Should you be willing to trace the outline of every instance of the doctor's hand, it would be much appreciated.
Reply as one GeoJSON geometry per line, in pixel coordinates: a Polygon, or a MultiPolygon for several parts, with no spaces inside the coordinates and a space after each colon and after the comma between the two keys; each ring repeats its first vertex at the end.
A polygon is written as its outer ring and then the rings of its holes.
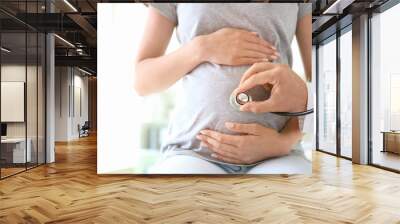
{"type": "Polygon", "coordinates": [[[237,93],[243,92],[257,85],[272,85],[271,95],[270,98],[264,101],[245,103],[239,110],[256,113],[273,112],[301,112],[306,110],[307,106],[308,95],[306,83],[286,64],[277,64],[265,62],[261,63],[257,63],[252,66],[246,71],[241,80],[239,86],[235,91],[237,93]]]}
{"type": "Polygon", "coordinates": [[[279,56],[279,54],[273,45],[259,37],[256,33],[241,29],[231,28],[223,28],[210,34],[196,37],[200,46],[200,53],[202,60],[217,64],[234,66],[241,65],[248,65],[268,59],[269,60],[276,60],[279,56]]]}
{"type": "Polygon", "coordinates": [[[226,127],[231,131],[239,133],[241,135],[230,135],[211,130],[202,130],[196,137],[201,141],[201,145],[206,147],[213,152],[212,156],[217,159],[228,163],[241,164],[251,164],[268,158],[286,155],[289,153],[294,143],[298,138],[294,139],[292,133],[289,134],[285,133],[280,133],[273,129],[256,124],[226,123],[226,127]]]}

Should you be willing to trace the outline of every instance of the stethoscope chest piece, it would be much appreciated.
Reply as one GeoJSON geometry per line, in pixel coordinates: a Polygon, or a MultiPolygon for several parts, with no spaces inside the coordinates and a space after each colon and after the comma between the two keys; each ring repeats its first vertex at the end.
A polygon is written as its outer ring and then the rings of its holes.
{"type": "Polygon", "coordinates": [[[241,105],[245,105],[244,104],[251,101],[251,96],[247,95],[249,94],[244,93],[240,93],[236,95],[236,97],[235,102],[241,105]]]}
{"type": "MultiPolygon", "coordinates": [[[[230,96],[230,104],[235,110],[240,111],[240,107],[245,104],[249,102],[258,101],[264,101],[270,98],[271,94],[272,86],[270,85],[258,85],[244,92],[237,93],[233,92],[230,96]]],[[[313,109],[309,109],[309,110],[298,112],[270,112],[272,113],[280,116],[284,116],[295,117],[307,115],[313,113],[313,109]]]]}
{"type": "Polygon", "coordinates": [[[233,92],[230,96],[230,104],[235,110],[240,111],[240,106],[241,106],[249,102],[256,101],[262,101],[267,100],[270,96],[271,89],[267,86],[263,86],[259,85],[252,88],[244,92],[237,93],[233,92]]]}

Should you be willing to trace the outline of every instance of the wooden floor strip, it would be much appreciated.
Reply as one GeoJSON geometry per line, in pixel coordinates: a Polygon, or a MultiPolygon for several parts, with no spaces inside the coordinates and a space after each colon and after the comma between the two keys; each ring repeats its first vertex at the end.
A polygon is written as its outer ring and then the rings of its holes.
{"type": "Polygon", "coordinates": [[[400,175],[369,166],[355,165],[348,161],[318,152],[314,152],[313,175],[288,175],[235,176],[162,176],[152,177],[128,175],[114,175],[100,176],[96,174],[96,137],[92,136],[78,141],[56,144],[56,163],[42,166],[0,181],[0,223],[212,223],[396,223],[400,224],[400,175]]]}

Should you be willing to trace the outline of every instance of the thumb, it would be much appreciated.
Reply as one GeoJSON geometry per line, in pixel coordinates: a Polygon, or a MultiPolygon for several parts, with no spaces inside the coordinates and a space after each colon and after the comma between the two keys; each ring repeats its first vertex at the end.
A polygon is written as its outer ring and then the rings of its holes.
{"type": "Polygon", "coordinates": [[[242,83],[249,78],[255,74],[265,71],[273,69],[275,65],[273,63],[267,62],[264,62],[260,63],[256,63],[251,66],[243,75],[239,83],[241,84],[242,83]]]}
{"type": "Polygon", "coordinates": [[[273,77],[271,72],[269,71],[262,71],[264,72],[260,72],[253,75],[248,78],[241,83],[240,83],[238,87],[235,91],[237,93],[246,91],[258,85],[263,85],[269,83],[269,84],[273,84],[273,77]]]}
{"type": "Polygon", "coordinates": [[[235,132],[246,134],[257,135],[260,133],[260,129],[262,128],[259,124],[253,123],[248,124],[242,123],[234,123],[228,122],[225,124],[228,129],[235,132]]]}
{"type": "Polygon", "coordinates": [[[241,111],[257,113],[263,113],[272,112],[276,112],[276,108],[273,107],[275,107],[273,101],[270,99],[267,100],[263,101],[255,101],[247,103],[241,106],[240,109],[241,111]]]}
{"type": "Polygon", "coordinates": [[[257,32],[253,31],[254,32],[249,32],[252,34],[258,37],[259,37],[259,34],[257,32]]]}

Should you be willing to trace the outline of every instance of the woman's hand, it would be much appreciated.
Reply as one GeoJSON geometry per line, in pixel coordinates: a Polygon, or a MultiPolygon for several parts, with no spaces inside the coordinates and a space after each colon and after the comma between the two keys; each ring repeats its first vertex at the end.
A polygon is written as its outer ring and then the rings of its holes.
{"type": "Polygon", "coordinates": [[[256,63],[253,65],[246,71],[241,80],[239,86],[234,92],[237,93],[243,92],[258,85],[265,85],[267,84],[272,85],[271,95],[269,99],[259,102],[250,102],[243,105],[239,110],[256,113],[273,112],[298,112],[305,111],[307,107],[308,96],[308,92],[306,84],[288,65],[282,64],[277,64],[265,62],[260,63],[256,63]]]}
{"type": "Polygon", "coordinates": [[[200,36],[202,40],[202,49],[204,61],[208,61],[217,64],[235,66],[253,64],[257,62],[265,61],[267,59],[270,61],[276,60],[279,56],[279,54],[274,46],[269,43],[258,36],[257,33],[235,28],[223,28],[209,35],[200,36]]]}
{"type": "Polygon", "coordinates": [[[201,142],[202,145],[213,151],[212,156],[216,159],[230,163],[239,164],[251,164],[268,158],[286,155],[290,152],[292,147],[302,137],[298,129],[297,120],[293,119],[288,121],[284,131],[280,133],[273,129],[257,124],[226,123],[226,127],[230,130],[242,134],[240,135],[231,135],[225,134],[211,130],[202,130],[197,137],[201,142]]]}

